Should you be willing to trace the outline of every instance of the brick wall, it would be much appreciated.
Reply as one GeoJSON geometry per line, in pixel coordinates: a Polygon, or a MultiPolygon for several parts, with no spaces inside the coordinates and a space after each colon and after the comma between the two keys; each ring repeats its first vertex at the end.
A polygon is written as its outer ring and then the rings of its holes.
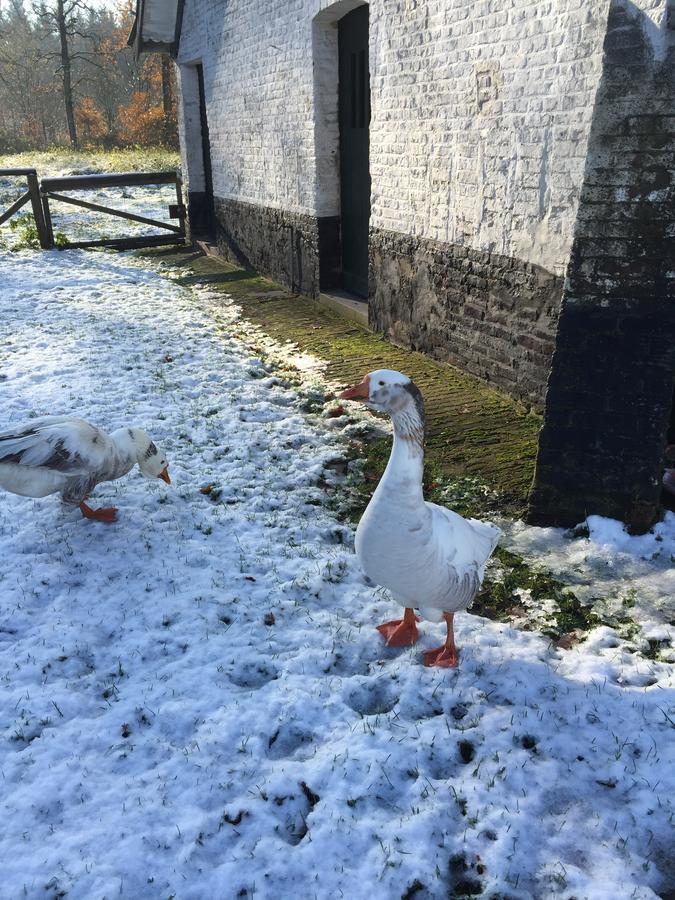
{"type": "Polygon", "coordinates": [[[472,373],[538,408],[542,408],[553,350],[563,281],[541,267],[483,250],[371,229],[370,242],[372,293],[369,306],[370,321],[396,343],[422,351],[472,373]]]}
{"type": "Polygon", "coordinates": [[[595,93],[599,77],[608,0],[510,0],[403,0],[374,11],[371,63],[373,104],[371,140],[371,170],[373,178],[372,226],[493,252],[541,265],[555,274],[563,274],[569,252],[595,93]]]}
{"type": "MultiPolygon", "coordinates": [[[[554,349],[531,513],[532,521],[573,522],[596,510],[644,524],[653,516],[658,502],[660,457],[672,408],[675,338],[672,278],[674,129],[673,0],[373,0],[370,6],[371,133],[370,322],[394,340],[452,362],[541,407],[554,349]]],[[[188,86],[192,63],[203,62],[220,245],[226,253],[301,290],[316,294],[339,270],[339,139],[337,117],[337,20],[360,3],[353,0],[186,0],[178,62],[188,86]]],[[[194,137],[194,96],[186,89],[181,119],[187,180],[200,187],[199,146],[194,137]]]]}
{"type": "Polygon", "coordinates": [[[315,185],[311,19],[319,4],[288,0],[186,0],[178,59],[181,67],[200,61],[203,65],[212,157],[214,196],[298,213],[315,214],[315,185]]]}
{"type": "MultiPolygon", "coordinates": [[[[601,58],[608,0],[510,0],[375,0],[370,6],[372,226],[376,228],[489,251],[535,263],[562,275],[569,251],[601,58]]],[[[186,0],[179,64],[203,60],[211,136],[215,194],[219,197],[316,216],[339,214],[335,19],[358,4],[358,0],[332,4],[317,0],[186,0]]]]}
{"type": "Polygon", "coordinates": [[[333,252],[338,243],[338,223],[335,218],[320,218],[217,198],[215,202],[216,222],[216,237],[219,253],[237,264],[263,272],[275,280],[289,286],[291,290],[315,296],[326,286],[321,283],[321,277],[330,279],[337,264],[333,252]],[[320,256],[323,261],[320,273],[318,262],[320,256]]]}
{"type": "Polygon", "coordinates": [[[547,400],[529,519],[570,525],[592,512],[623,519],[641,530],[652,522],[658,510],[663,451],[671,418],[675,372],[675,96],[675,14],[668,19],[664,3],[614,0],[609,18],[602,79],[597,96],[587,164],[547,400]]]}
{"type": "Polygon", "coordinates": [[[188,229],[191,236],[203,235],[211,229],[210,203],[207,197],[206,182],[203,153],[201,152],[202,142],[198,78],[196,67],[181,67],[177,73],[177,85],[181,101],[178,105],[178,127],[181,151],[181,160],[184,183],[188,204],[188,229]]]}
{"type": "MultiPolygon", "coordinates": [[[[561,283],[571,244],[595,93],[601,70],[602,43],[609,0],[509,0],[375,0],[370,5],[371,134],[371,325],[392,338],[452,362],[537,405],[542,404],[557,322],[561,283]]],[[[230,254],[290,285],[314,292],[339,280],[339,152],[337,112],[337,20],[360,0],[229,0],[186,0],[179,57],[185,83],[190,84],[190,63],[203,61],[217,209],[232,211],[228,221],[219,216],[219,242],[230,254]],[[292,233],[280,212],[292,216],[292,233]],[[334,236],[332,240],[317,241],[318,233],[334,236]],[[261,225],[259,242],[252,236],[261,225]]],[[[184,164],[189,182],[199,183],[198,143],[190,132],[195,102],[187,90],[183,110],[184,164]]]]}
{"type": "Polygon", "coordinates": [[[410,0],[394,4],[396,14],[371,16],[371,82],[373,117],[371,125],[371,324],[393,340],[449,361],[542,409],[555,339],[563,276],[569,256],[602,57],[608,2],[516,0],[512,3],[410,0]]]}
{"type": "MultiPolygon", "coordinates": [[[[392,339],[450,361],[541,407],[557,329],[562,281],[570,256],[598,87],[603,71],[603,46],[610,0],[375,0],[370,5],[371,134],[370,323],[392,339]]],[[[221,246],[234,257],[297,288],[314,293],[333,282],[339,251],[339,138],[337,120],[337,20],[360,0],[186,0],[179,59],[185,83],[189,83],[191,63],[203,63],[221,246]]],[[[190,157],[200,150],[190,131],[195,102],[187,91],[182,115],[187,179],[199,184],[199,167],[190,157]]],[[[648,41],[660,43],[653,53],[664,53],[660,24],[668,0],[640,0],[648,41]]]]}
{"type": "Polygon", "coordinates": [[[181,152],[181,157],[184,180],[194,192],[203,193],[205,189],[205,182],[203,157],[200,151],[201,145],[201,133],[198,79],[196,67],[177,67],[177,88],[181,100],[178,104],[178,124],[181,152]]]}

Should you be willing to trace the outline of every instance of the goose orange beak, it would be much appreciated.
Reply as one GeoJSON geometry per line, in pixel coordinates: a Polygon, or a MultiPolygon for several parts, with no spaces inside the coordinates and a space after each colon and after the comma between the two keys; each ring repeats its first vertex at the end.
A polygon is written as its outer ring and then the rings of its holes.
{"type": "Polygon", "coordinates": [[[339,399],[360,399],[367,400],[369,397],[369,377],[367,374],[360,383],[347,389],[338,395],[339,399]]]}
{"type": "Polygon", "coordinates": [[[171,481],[168,472],[168,466],[165,466],[165,467],[158,477],[165,481],[167,484],[171,484],[171,481]]]}

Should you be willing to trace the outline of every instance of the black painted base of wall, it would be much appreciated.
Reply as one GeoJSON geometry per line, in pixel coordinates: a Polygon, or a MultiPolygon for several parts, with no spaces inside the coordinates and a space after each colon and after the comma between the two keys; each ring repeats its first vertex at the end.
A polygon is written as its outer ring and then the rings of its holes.
{"type": "Polygon", "coordinates": [[[519,260],[466,247],[417,238],[400,233],[370,229],[370,270],[371,292],[369,307],[370,324],[394,342],[451,363],[540,408],[543,404],[554,345],[563,280],[544,269],[519,260]]]}
{"type": "Polygon", "coordinates": [[[294,291],[316,296],[323,290],[338,286],[340,258],[339,235],[339,219],[335,217],[316,217],[220,198],[215,198],[216,238],[219,251],[233,262],[272,278],[294,291]]]}
{"type": "MultiPolygon", "coordinates": [[[[371,326],[396,342],[453,364],[538,407],[542,407],[554,344],[562,280],[538,266],[495,254],[374,229],[370,229],[370,283],[369,318],[371,326]]],[[[227,199],[215,198],[216,236],[219,250],[229,260],[270,277],[291,289],[312,295],[341,287],[340,219],[336,217],[313,217],[227,199]]]]}
{"type": "Polygon", "coordinates": [[[585,174],[551,374],[528,519],[535,524],[573,525],[592,513],[623,520],[638,532],[648,529],[660,512],[664,449],[675,420],[675,274],[672,263],[675,209],[675,41],[667,29],[663,35],[667,56],[657,56],[649,35],[654,23],[633,4],[611,1],[604,49],[602,78],[597,92],[585,174]]]}
{"type": "Polygon", "coordinates": [[[576,525],[589,514],[599,514],[624,521],[640,532],[652,525],[659,512],[664,449],[670,424],[675,366],[675,298],[614,299],[602,307],[593,296],[586,299],[566,297],[561,315],[558,345],[553,364],[528,516],[530,524],[576,525]]]}
{"type": "Polygon", "coordinates": [[[210,235],[213,230],[213,205],[210,197],[204,192],[188,192],[188,215],[189,231],[190,237],[196,237],[210,235]]]}

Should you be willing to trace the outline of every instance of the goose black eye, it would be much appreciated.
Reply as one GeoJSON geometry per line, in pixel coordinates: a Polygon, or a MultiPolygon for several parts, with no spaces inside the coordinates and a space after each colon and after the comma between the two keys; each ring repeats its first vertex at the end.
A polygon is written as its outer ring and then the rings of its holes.
{"type": "Polygon", "coordinates": [[[379,385],[382,386],[384,386],[385,382],[381,380],[380,382],[379,380],[379,385]]]}

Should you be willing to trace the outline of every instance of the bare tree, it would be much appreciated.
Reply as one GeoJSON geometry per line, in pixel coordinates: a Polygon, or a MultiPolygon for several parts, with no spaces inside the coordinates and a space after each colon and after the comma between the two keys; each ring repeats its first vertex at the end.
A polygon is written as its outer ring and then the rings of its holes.
{"type": "MultiPolygon", "coordinates": [[[[52,0],[48,3],[44,1],[34,7],[36,15],[47,29],[58,37],[59,46],[57,71],[61,76],[63,98],[70,142],[73,147],[78,147],[78,138],[75,115],[73,66],[78,61],[82,61],[89,65],[97,65],[94,56],[95,36],[84,31],[86,14],[90,12],[89,6],[82,0],[52,0]],[[92,42],[92,47],[87,50],[82,44],[79,49],[73,49],[73,44],[76,38],[92,42]]],[[[53,58],[55,54],[50,50],[46,57],[53,58]]]]}
{"type": "Polygon", "coordinates": [[[42,60],[46,44],[54,40],[39,24],[28,17],[21,0],[11,0],[6,9],[0,11],[0,136],[12,136],[15,143],[28,142],[32,144],[41,143],[46,145],[55,139],[59,132],[58,117],[55,113],[55,99],[59,98],[50,72],[46,70],[42,60]]]}
{"type": "Polygon", "coordinates": [[[126,57],[132,56],[126,44],[130,26],[118,23],[115,17],[106,9],[97,9],[90,13],[86,30],[97,38],[97,59],[100,67],[92,67],[88,75],[86,92],[93,100],[104,116],[109,136],[114,133],[116,117],[120,104],[128,100],[131,90],[131,84],[126,65],[126,57]]]}
{"type": "Polygon", "coordinates": [[[175,96],[172,65],[168,57],[161,59],[159,54],[145,55],[138,59],[126,42],[135,14],[135,2],[126,0],[114,11],[86,5],[92,0],[0,0],[0,152],[67,142],[75,146],[82,141],[109,144],[150,144],[160,142],[173,147],[176,141],[175,96]]]}

